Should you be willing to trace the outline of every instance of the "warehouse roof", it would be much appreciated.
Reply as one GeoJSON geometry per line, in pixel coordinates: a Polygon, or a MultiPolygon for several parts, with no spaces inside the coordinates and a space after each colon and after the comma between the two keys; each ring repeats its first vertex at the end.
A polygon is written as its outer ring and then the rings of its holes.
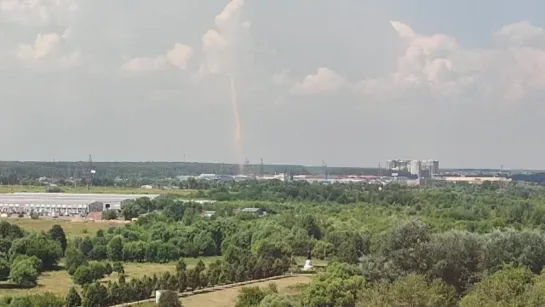
{"type": "Polygon", "coordinates": [[[120,203],[124,200],[135,199],[143,197],[147,197],[152,199],[159,196],[158,194],[79,194],[57,193],[13,193],[9,194],[0,194],[0,204],[57,204],[61,205],[64,204],[68,205],[81,204],[89,204],[93,202],[111,203],[112,204],[120,203]]]}

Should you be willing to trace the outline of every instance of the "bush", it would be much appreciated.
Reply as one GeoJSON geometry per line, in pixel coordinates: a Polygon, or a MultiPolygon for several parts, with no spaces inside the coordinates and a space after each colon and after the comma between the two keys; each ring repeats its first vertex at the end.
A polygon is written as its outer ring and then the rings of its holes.
{"type": "Polygon", "coordinates": [[[102,279],[106,274],[107,272],[106,266],[103,263],[99,262],[90,262],[89,265],[88,265],[91,270],[93,274],[93,278],[96,280],[102,279]]]}
{"type": "Polygon", "coordinates": [[[118,216],[116,210],[106,210],[102,212],[101,217],[104,220],[114,220],[118,218],[118,216]]]}
{"type": "Polygon", "coordinates": [[[80,306],[82,302],[80,296],[74,287],[72,287],[69,292],[66,298],[65,303],[67,307],[76,307],[80,306]]]}
{"type": "Polygon", "coordinates": [[[181,307],[182,305],[179,300],[177,293],[173,291],[169,290],[166,290],[161,293],[158,306],[161,307],[181,307]]]}
{"type": "Polygon", "coordinates": [[[64,193],[64,191],[59,187],[47,187],[46,189],[46,193],[64,193]]]}
{"type": "Polygon", "coordinates": [[[123,274],[125,273],[123,263],[121,262],[114,262],[113,267],[113,271],[118,273],[119,274],[123,274]]]}
{"type": "Polygon", "coordinates": [[[32,287],[37,285],[37,279],[39,274],[34,261],[30,258],[15,261],[11,269],[10,276],[10,280],[20,286],[25,287],[32,287]]]}
{"type": "Polygon", "coordinates": [[[4,281],[8,279],[10,275],[10,265],[8,261],[4,259],[0,259],[0,281],[4,281]]]}
{"type": "Polygon", "coordinates": [[[14,241],[9,251],[10,259],[14,259],[19,255],[35,256],[42,261],[43,269],[54,269],[56,266],[63,253],[61,245],[58,241],[52,240],[46,233],[33,233],[28,236],[14,241]]]}
{"type": "Polygon", "coordinates": [[[81,266],[76,269],[76,270],[73,276],[73,279],[76,284],[83,285],[89,284],[95,281],[96,280],[96,276],[92,270],[89,266],[81,266]]]}
{"type": "Polygon", "coordinates": [[[13,299],[10,303],[9,307],[64,307],[65,302],[62,297],[56,295],[51,293],[45,293],[41,294],[36,294],[23,297],[18,297],[13,299]]]}

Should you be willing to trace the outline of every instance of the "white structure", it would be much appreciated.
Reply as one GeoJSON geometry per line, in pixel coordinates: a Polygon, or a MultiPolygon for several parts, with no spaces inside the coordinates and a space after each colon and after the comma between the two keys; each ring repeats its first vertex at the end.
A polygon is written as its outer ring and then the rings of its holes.
{"type": "Polygon", "coordinates": [[[387,160],[386,163],[386,168],[393,171],[410,171],[410,168],[411,160],[404,160],[396,159],[394,160],[387,160]]]}
{"type": "Polygon", "coordinates": [[[431,178],[435,177],[439,175],[439,161],[435,160],[424,160],[426,161],[422,161],[422,168],[428,171],[430,175],[431,178]]]}
{"type": "Polygon", "coordinates": [[[303,268],[304,271],[307,271],[312,269],[313,268],[311,260],[311,252],[309,249],[307,256],[307,260],[306,258],[305,264],[303,268]]]}
{"type": "Polygon", "coordinates": [[[412,160],[410,164],[410,172],[413,176],[414,175],[420,176],[421,174],[421,162],[418,160],[412,160]]]}
{"type": "Polygon", "coordinates": [[[13,193],[9,194],[0,194],[0,212],[11,212],[28,213],[32,211],[42,213],[60,213],[69,215],[76,214],[87,213],[89,204],[96,202],[102,203],[106,206],[113,209],[120,209],[121,202],[125,200],[136,199],[143,197],[147,197],[152,199],[160,195],[136,194],[76,194],[54,193],[13,193]]]}
{"type": "Polygon", "coordinates": [[[439,160],[422,160],[424,161],[416,160],[397,160],[390,160],[386,161],[386,167],[390,170],[396,172],[401,171],[405,171],[415,175],[421,176],[424,171],[429,173],[429,177],[433,178],[439,175],[439,160]]]}
{"type": "Polygon", "coordinates": [[[163,290],[156,290],[155,293],[155,298],[156,304],[159,304],[159,302],[161,295],[163,292],[163,290]]]}

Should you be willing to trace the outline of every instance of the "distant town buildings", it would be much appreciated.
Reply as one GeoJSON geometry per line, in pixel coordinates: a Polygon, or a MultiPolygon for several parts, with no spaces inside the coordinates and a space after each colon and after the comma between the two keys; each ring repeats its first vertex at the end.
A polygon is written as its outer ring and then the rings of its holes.
{"type": "Polygon", "coordinates": [[[419,177],[434,178],[439,175],[439,160],[406,160],[397,159],[393,160],[386,160],[386,168],[393,172],[406,172],[419,177]]]}

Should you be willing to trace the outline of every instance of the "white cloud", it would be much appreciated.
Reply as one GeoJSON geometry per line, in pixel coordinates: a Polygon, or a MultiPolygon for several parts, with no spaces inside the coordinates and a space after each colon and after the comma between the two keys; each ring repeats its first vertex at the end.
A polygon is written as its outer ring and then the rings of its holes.
{"type": "Polygon", "coordinates": [[[186,69],[189,61],[193,54],[193,49],[186,45],[180,43],[176,43],[173,49],[167,52],[166,56],[166,60],[172,65],[177,67],[181,69],[186,69]]]}
{"type": "Polygon", "coordinates": [[[202,64],[203,71],[205,70],[212,73],[217,73],[224,69],[224,65],[227,61],[225,60],[226,56],[226,52],[228,44],[226,40],[215,30],[208,30],[203,37],[202,40],[204,56],[205,57],[203,65],[202,64]]]}
{"type": "Polygon", "coordinates": [[[43,26],[52,23],[66,23],[70,21],[73,15],[78,9],[77,0],[0,0],[0,21],[8,22],[28,26],[43,26]]]}
{"type": "Polygon", "coordinates": [[[295,95],[309,95],[322,94],[327,93],[334,92],[342,88],[347,83],[345,78],[329,68],[322,67],[318,68],[317,72],[314,74],[306,76],[302,81],[291,88],[290,92],[295,95]]]}
{"type": "Polygon", "coordinates": [[[25,67],[33,69],[37,71],[52,71],[67,70],[73,68],[82,64],[82,56],[80,51],[67,51],[62,47],[63,39],[57,33],[51,33],[47,34],[38,34],[38,35],[33,44],[20,44],[17,50],[16,57],[25,67]]]}
{"type": "Polygon", "coordinates": [[[499,43],[509,46],[537,46],[544,47],[545,39],[545,29],[535,26],[534,26],[527,21],[521,21],[521,22],[510,24],[505,26],[501,28],[493,34],[493,38],[499,43]]]}
{"type": "Polygon", "coordinates": [[[217,29],[210,29],[202,36],[202,48],[204,55],[204,62],[201,68],[201,73],[207,73],[232,72],[235,66],[235,60],[234,47],[238,44],[241,29],[247,29],[251,26],[249,21],[240,21],[244,6],[244,0],[231,0],[215,18],[215,24],[217,29]]]}
{"type": "Polygon", "coordinates": [[[406,91],[422,91],[443,97],[462,97],[471,93],[471,101],[515,102],[524,99],[531,92],[545,87],[545,49],[531,44],[543,38],[544,29],[533,26],[525,22],[505,26],[494,34],[493,38],[508,44],[508,46],[486,48],[488,49],[466,48],[459,45],[455,38],[444,34],[424,35],[418,33],[409,26],[400,22],[391,22],[403,43],[403,54],[397,59],[397,69],[387,76],[380,76],[363,80],[358,83],[357,88],[369,97],[380,99],[401,98],[406,91]]]}
{"type": "Polygon", "coordinates": [[[33,45],[28,44],[24,44],[20,45],[17,53],[17,57],[23,60],[37,60],[45,57],[53,53],[57,47],[61,39],[59,35],[55,33],[45,34],[46,35],[39,34],[36,39],[33,45]]]}
{"type": "Polygon", "coordinates": [[[165,55],[154,57],[138,57],[127,60],[122,66],[122,70],[130,72],[149,72],[160,71],[166,69],[171,65],[180,69],[185,70],[194,52],[191,47],[177,42],[171,50],[167,51],[165,55]]]}
{"type": "Polygon", "coordinates": [[[133,58],[129,60],[123,64],[122,69],[129,72],[149,72],[156,71],[164,69],[166,64],[165,57],[160,56],[153,58],[145,57],[141,57],[133,58]]]}

